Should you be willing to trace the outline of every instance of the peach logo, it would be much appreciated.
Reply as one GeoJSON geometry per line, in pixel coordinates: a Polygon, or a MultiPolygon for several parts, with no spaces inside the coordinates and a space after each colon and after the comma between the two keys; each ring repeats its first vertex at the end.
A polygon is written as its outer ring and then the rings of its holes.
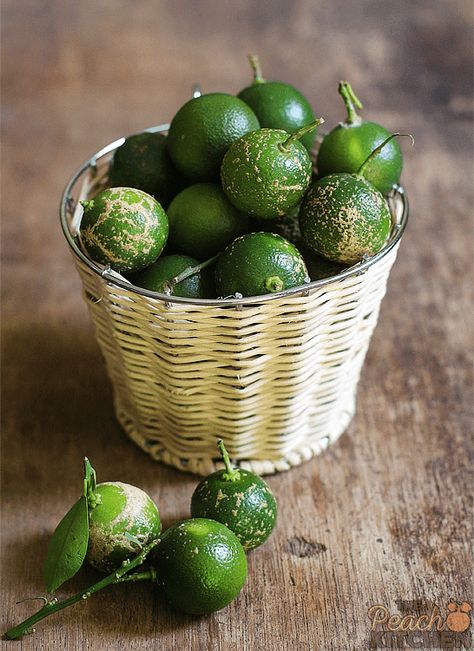
{"type": "Polygon", "coordinates": [[[470,615],[468,613],[472,610],[472,606],[468,602],[463,602],[459,605],[458,603],[452,602],[447,605],[449,613],[446,620],[446,624],[449,630],[451,631],[460,633],[465,631],[469,628],[471,621],[470,615]]]}

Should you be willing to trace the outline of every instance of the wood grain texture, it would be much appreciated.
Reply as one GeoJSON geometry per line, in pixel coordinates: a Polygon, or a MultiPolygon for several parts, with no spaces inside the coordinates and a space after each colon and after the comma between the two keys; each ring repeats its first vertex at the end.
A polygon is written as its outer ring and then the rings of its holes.
{"type": "MultiPolygon", "coordinates": [[[[155,463],[125,438],[114,418],[109,385],[80,292],[80,284],[58,225],[57,208],[60,191],[70,173],[96,149],[121,135],[167,120],[189,95],[191,84],[199,80],[204,90],[236,92],[250,81],[244,56],[251,50],[259,52],[267,77],[291,81],[307,95],[330,127],[344,116],[335,88],[340,77],[349,79],[367,107],[364,116],[416,136],[415,150],[403,143],[406,161],[403,177],[411,198],[411,216],[360,383],[357,414],[348,432],[322,456],[290,472],[268,478],[280,506],[278,528],[267,544],[249,555],[249,580],[237,602],[207,619],[178,615],[167,608],[151,585],[119,586],[38,625],[36,634],[15,645],[22,649],[138,650],[151,648],[200,650],[313,649],[344,651],[369,647],[368,606],[383,603],[393,612],[426,612],[432,602],[444,609],[449,599],[472,601],[470,560],[472,432],[471,307],[472,240],[471,75],[471,3],[432,1],[291,2],[129,1],[5,0],[3,7],[3,256],[2,629],[29,615],[35,605],[14,601],[43,593],[41,563],[53,528],[81,490],[81,457],[89,455],[102,480],[118,479],[139,485],[157,500],[166,525],[187,515],[196,478],[155,463]]],[[[60,595],[87,585],[95,575],[86,569],[60,595]]]]}

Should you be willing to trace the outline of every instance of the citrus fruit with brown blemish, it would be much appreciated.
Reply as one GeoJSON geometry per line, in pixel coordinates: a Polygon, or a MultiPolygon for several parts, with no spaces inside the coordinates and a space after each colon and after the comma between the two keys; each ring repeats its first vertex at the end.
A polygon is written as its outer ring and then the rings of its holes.
{"type": "Polygon", "coordinates": [[[163,133],[156,133],[144,132],[127,137],[124,143],[115,151],[109,172],[109,185],[116,187],[129,187],[139,189],[153,196],[165,208],[173,198],[177,194],[188,184],[172,163],[167,150],[167,138],[163,133]]]}
{"type": "Polygon", "coordinates": [[[359,175],[341,173],[327,176],[313,183],[305,197],[300,212],[300,227],[304,242],[313,251],[335,262],[346,264],[353,264],[361,260],[364,255],[372,256],[380,250],[388,240],[391,228],[391,217],[388,205],[383,196],[372,184],[359,175]]]}
{"type": "Polygon", "coordinates": [[[202,261],[207,259],[220,252],[238,236],[248,232],[248,216],[242,213],[231,204],[218,184],[209,182],[191,185],[178,194],[171,203],[167,212],[170,230],[169,239],[170,246],[177,251],[190,255],[202,261]]]}
{"type": "Polygon", "coordinates": [[[233,241],[217,259],[215,270],[216,289],[219,296],[229,296],[237,294],[244,296],[255,296],[282,291],[286,289],[302,285],[310,281],[303,258],[295,246],[284,238],[273,233],[263,232],[245,234],[233,241]]]}
{"type": "Polygon", "coordinates": [[[224,155],[230,145],[244,134],[259,128],[259,122],[251,108],[239,98],[225,93],[210,93],[193,98],[183,105],[172,119],[168,135],[167,145],[168,151],[174,164],[180,172],[193,182],[218,180],[220,165],[224,155]]]}
{"type": "Polygon", "coordinates": [[[225,448],[222,443],[221,450],[226,467],[213,473],[199,483],[193,494],[191,504],[191,516],[196,517],[204,517],[216,520],[224,524],[235,533],[245,550],[256,548],[265,542],[275,527],[277,514],[277,508],[276,501],[268,485],[260,476],[247,470],[232,468],[225,448]]]}
{"type": "MultiPolygon", "coordinates": [[[[249,60],[254,73],[254,80],[252,84],[241,91],[237,96],[252,108],[260,123],[261,127],[268,128],[282,129],[292,134],[301,127],[308,125],[315,120],[315,114],[308,100],[294,87],[289,84],[278,81],[266,81],[262,75],[258,58],[254,55],[250,55],[249,60]]],[[[301,143],[309,150],[312,148],[316,133],[316,129],[310,133],[305,134],[301,139],[301,143]]]]}
{"type": "MultiPolygon", "coordinates": [[[[320,177],[339,172],[355,173],[373,150],[390,136],[390,132],[377,123],[365,121],[357,114],[356,109],[363,107],[348,82],[342,80],[339,85],[339,92],[343,99],[347,110],[347,118],[323,138],[317,157],[317,168],[320,177]]],[[[392,138],[369,164],[365,167],[363,175],[369,181],[381,192],[385,194],[389,192],[393,185],[399,182],[403,164],[401,149],[397,141],[392,138]]]]}
{"type": "Polygon", "coordinates": [[[163,533],[159,545],[152,553],[150,561],[156,570],[158,584],[161,588],[167,601],[176,609],[191,614],[208,614],[223,608],[236,598],[245,583],[247,575],[247,563],[245,553],[238,539],[233,532],[224,525],[211,519],[196,518],[183,521],[173,525],[163,533]]]}
{"type": "Polygon", "coordinates": [[[126,187],[117,187],[104,190],[91,200],[81,202],[84,209],[80,229],[81,243],[93,261],[109,266],[117,272],[136,272],[152,264],[162,252],[168,237],[168,219],[161,205],[150,195],[140,190],[126,187]]]}
{"type": "Polygon", "coordinates": [[[322,121],[318,120],[309,127],[305,127],[291,135],[283,130],[266,128],[250,132],[232,144],[225,155],[221,166],[221,181],[223,189],[232,204],[241,211],[255,217],[272,219],[286,214],[300,202],[310,183],[312,174],[312,164],[308,152],[298,139],[322,121]]]}
{"type": "Polygon", "coordinates": [[[140,549],[158,538],[161,532],[161,524],[159,512],[156,506],[149,496],[142,490],[134,486],[120,482],[105,482],[97,485],[94,491],[93,500],[95,506],[89,511],[89,545],[86,558],[89,563],[98,570],[105,572],[111,572],[120,566],[122,562],[135,556],[140,549]]]}
{"type": "Polygon", "coordinates": [[[191,298],[211,298],[215,296],[213,272],[209,273],[209,269],[204,269],[173,285],[171,283],[172,279],[176,277],[187,269],[192,268],[199,265],[199,261],[192,257],[178,254],[162,256],[154,263],[142,271],[130,277],[131,282],[135,285],[156,292],[164,293],[169,289],[170,295],[191,298]]]}

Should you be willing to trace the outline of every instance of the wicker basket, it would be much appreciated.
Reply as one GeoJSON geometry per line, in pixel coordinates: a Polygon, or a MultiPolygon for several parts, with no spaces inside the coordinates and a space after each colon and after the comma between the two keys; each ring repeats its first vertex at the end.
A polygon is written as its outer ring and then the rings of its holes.
{"type": "MultiPolygon", "coordinates": [[[[115,149],[123,143],[123,138],[100,150],[76,172],[65,188],[60,209],[61,224],[83,283],[84,294],[113,386],[116,416],[132,440],[157,460],[197,474],[206,474],[221,466],[216,458],[216,439],[223,436],[231,457],[242,467],[263,474],[286,470],[322,451],[345,431],[354,413],[357,383],[392,266],[408,216],[408,203],[402,188],[396,187],[389,198],[393,224],[390,240],[381,252],[334,277],[276,294],[239,299],[211,300],[170,297],[134,287],[120,275],[89,260],[81,250],[77,236],[82,210],[77,201],[95,195],[106,184],[108,164],[115,149]]],[[[166,132],[167,124],[149,130],[166,132]]]]}

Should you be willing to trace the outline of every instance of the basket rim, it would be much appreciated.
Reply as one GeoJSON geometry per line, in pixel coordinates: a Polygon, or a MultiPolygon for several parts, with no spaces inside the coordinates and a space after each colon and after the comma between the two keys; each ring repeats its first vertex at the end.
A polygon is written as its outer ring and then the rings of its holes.
{"type": "MultiPolygon", "coordinates": [[[[255,305],[275,300],[299,295],[306,296],[313,290],[344,279],[364,273],[373,265],[384,258],[399,242],[407,224],[409,211],[408,197],[402,185],[394,185],[390,195],[399,197],[402,203],[402,213],[399,221],[393,225],[391,236],[386,245],[374,256],[368,257],[336,275],[310,282],[304,285],[279,292],[250,297],[209,299],[189,298],[168,295],[138,287],[125,280],[108,266],[104,266],[94,262],[87,257],[78,245],[68,226],[67,216],[72,200],[72,189],[83,174],[89,170],[95,170],[99,160],[114,151],[125,142],[126,137],[123,136],[100,149],[83,163],[70,177],[62,193],[60,202],[59,213],[60,222],[63,233],[74,255],[78,258],[95,274],[110,284],[147,298],[151,298],[167,303],[179,303],[187,305],[205,305],[217,307],[239,307],[245,305],[255,305]]],[[[139,131],[154,133],[167,131],[169,127],[168,122],[139,131]]]]}

